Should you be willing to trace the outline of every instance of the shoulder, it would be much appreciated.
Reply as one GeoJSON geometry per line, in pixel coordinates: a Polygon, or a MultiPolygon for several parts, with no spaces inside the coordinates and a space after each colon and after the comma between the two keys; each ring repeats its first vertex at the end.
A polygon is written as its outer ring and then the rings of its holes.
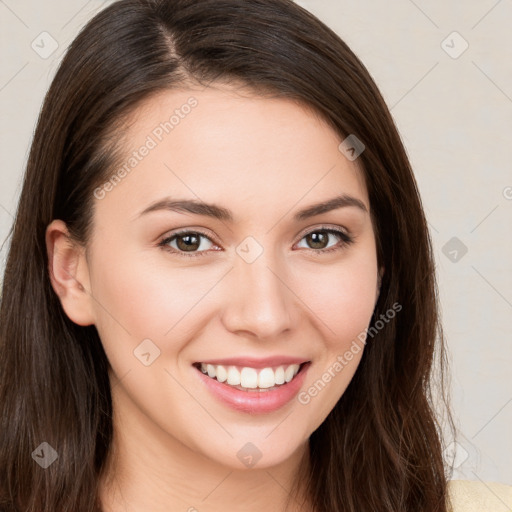
{"type": "Polygon", "coordinates": [[[512,508],[512,486],[500,483],[463,480],[453,480],[448,483],[448,490],[452,506],[452,508],[449,508],[450,512],[509,512],[512,508]]]}

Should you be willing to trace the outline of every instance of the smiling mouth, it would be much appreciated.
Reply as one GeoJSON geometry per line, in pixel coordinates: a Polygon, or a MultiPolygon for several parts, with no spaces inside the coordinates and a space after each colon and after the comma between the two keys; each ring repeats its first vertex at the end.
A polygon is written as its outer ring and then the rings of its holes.
{"type": "Polygon", "coordinates": [[[301,364],[280,365],[258,369],[249,367],[242,367],[230,365],[223,365],[207,364],[198,362],[193,364],[196,369],[211,378],[238,390],[250,392],[263,392],[277,389],[291,382],[296,376],[306,365],[310,364],[310,360],[301,364]]]}

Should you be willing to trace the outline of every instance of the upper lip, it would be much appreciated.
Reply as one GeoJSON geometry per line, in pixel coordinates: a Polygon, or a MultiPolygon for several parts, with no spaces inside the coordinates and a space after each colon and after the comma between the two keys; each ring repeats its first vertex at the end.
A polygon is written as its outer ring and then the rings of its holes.
{"type": "Polygon", "coordinates": [[[246,357],[235,357],[220,359],[203,360],[198,363],[217,365],[247,367],[256,368],[260,368],[273,367],[283,365],[300,364],[310,361],[306,358],[302,358],[282,355],[273,356],[264,358],[246,357]]]}

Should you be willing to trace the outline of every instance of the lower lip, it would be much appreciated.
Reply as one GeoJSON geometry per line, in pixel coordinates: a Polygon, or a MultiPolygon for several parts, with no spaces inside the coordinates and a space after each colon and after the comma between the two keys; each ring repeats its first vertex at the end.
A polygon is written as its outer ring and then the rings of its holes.
{"type": "Polygon", "coordinates": [[[289,402],[296,396],[303,384],[307,372],[311,363],[309,362],[304,365],[293,379],[288,383],[282,385],[270,391],[245,391],[239,390],[227,384],[218,382],[216,379],[211,378],[194,367],[202,381],[217,399],[234,409],[241,412],[252,413],[268,413],[278,410],[289,402]]]}

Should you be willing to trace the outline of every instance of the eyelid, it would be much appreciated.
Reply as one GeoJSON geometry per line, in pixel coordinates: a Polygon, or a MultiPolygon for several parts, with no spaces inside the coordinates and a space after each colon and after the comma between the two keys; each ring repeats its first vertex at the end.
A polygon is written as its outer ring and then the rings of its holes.
{"type": "Polygon", "coordinates": [[[213,233],[208,230],[201,228],[188,227],[186,228],[180,228],[174,231],[170,231],[169,233],[164,235],[160,237],[160,241],[166,241],[177,236],[192,233],[201,235],[210,240],[213,244],[221,246],[215,240],[213,233]]]}
{"type": "Polygon", "coordinates": [[[218,251],[218,249],[213,249],[202,251],[193,251],[189,252],[176,250],[168,245],[170,242],[180,235],[189,234],[197,234],[207,239],[215,246],[220,246],[214,240],[212,236],[204,231],[202,228],[187,227],[180,229],[169,234],[164,235],[156,246],[166,251],[179,256],[179,257],[192,258],[204,256],[208,255],[212,251],[218,251]]]}
{"type": "MultiPolygon", "coordinates": [[[[336,231],[340,231],[349,237],[353,237],[350,230],[349,230],[343,226],[324,224],[315,225],[304,228],[304,230],[297,235],[299,241],[308,234],[317,230],[327,230],[332,229],[336,231]]],[[[182,228],[165,235],[160,240],[165,240],[173,237],[179,235],[187,233],[195,233],[200,234],[204,236],[217,245],[221,245],[215,242],[215,238],[211,232],[200,228],[188,227],[186,228],[182,228]]]]}
{"type": "MultiPolygon", "coordinates": [[[[320,255],[334,251],[340,250],[350,245],[355,241],[355,237],[349,230],[344,227],[335,225],[321,224],[322,225],[311,226],[303,230],[298,237],[298,244],[305,236],[318,231],[327,231],[335,234],[342,239],[335,246],[325,249],[317,249],[305,248],[305,250],[316,255],[320,255]]],[[[219,248],[220,244],[217,244],[212,236],[201,228],[188,227],[180,229],[162,237],[158,246],[174,254],[186,257],[196,257],[209,254],[211,250],[218,251],[218,249],[213,249],[201,251],[192,251],[188,253],[184,251],[178,251],[168,246],[171,240],[180,235],[187,234],[197,234],[205,237],[213,244],[219,248]]]]}
{"type": "Polygon", "coordinates": [[[312,233],[323,231],[336,235],[340,240],[338,243],[331,247],[322,249],[318,249],[306,248],[301,250],[305,250],[314,257],[319,257],[338,252],[348,248],[350,246],[355,242],[356,238],[347,228],[336,225],[330,225],[322,224],[322,225],[310,227],[301,233],[299,237],[298,244],[306,236],[312,233]]]}
{"type": "Polygon", "coordinates": [[[305,236],[312,232],[324,230],[331,230],[344,233],[348,237],[352,238],[353,236],[350,231],[346,228],[342,226],[330,224],[321,224],[319,225],[315,225],[304,229],[298,236],[299,241],[305,236]]]}

